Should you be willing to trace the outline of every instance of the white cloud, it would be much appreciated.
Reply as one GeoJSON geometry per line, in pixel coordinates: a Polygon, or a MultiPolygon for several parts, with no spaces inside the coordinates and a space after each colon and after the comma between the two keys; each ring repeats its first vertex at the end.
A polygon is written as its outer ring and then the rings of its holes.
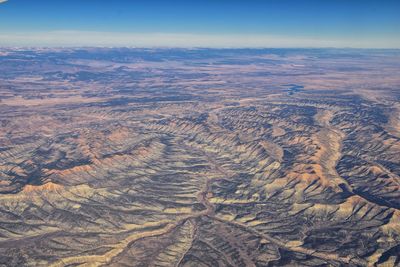
{"type": "Polygon", "coordinates": [[[0,4],[8,1],[9,0],[0,0],[0,4]]]}
{"type": "Polygon", "coordinates": [[[400,48],[400,38],[396,37],[389,39],[334,39],[306,38],[287,36],[278,36],[255,34],[196,34],[174,33],[129,33],[107,32],[75,31],[51,31],[49,32],[9,33],[0,33],[0,46],[118,46],[141,47],[230,47],[232,48],[245,47],[253,48],[258,47],[345,47],[368,48],[400,48]]]}

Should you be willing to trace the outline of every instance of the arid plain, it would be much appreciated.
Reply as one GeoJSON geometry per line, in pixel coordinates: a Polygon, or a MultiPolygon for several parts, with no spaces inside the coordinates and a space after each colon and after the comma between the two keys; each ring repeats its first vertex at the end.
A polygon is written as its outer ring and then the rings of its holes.
{"type": "Polygon", "coordinates": [[[400,50],[289,49],[173,49],[84,48],[80,49],[0,49],[0,266],[400,266],[400,50]]]}

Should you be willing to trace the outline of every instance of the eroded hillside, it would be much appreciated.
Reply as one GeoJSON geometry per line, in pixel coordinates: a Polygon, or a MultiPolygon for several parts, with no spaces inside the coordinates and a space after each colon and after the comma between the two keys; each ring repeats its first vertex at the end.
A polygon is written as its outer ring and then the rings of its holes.
{"type": "Polygon", "coordinates": [[[374,266],[400,266],[400,55],[399,51],[355,50],[232,50],[58,49],[30,50],[2,49],[0,56],[0,265],[5,266],[374,266]]]}

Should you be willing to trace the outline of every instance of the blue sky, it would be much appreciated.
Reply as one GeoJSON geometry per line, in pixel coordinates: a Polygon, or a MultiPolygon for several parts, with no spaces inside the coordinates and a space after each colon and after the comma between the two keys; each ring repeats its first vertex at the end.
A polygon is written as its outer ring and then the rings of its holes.
{"type": "Polygon", "coordinates": [[[8,0],[0,4],[0,45],[57,45],[146,46],[197,46],[240,47],[313,47],[317,46],[344,47],[391,47],[400,48],[400,1],[382,0],[378,1],[344,0],[242,0],[208,0],[198,1],[158,0],[134,1],[110,0],[106,1],[94,0],[42,0],[8,0]]]}

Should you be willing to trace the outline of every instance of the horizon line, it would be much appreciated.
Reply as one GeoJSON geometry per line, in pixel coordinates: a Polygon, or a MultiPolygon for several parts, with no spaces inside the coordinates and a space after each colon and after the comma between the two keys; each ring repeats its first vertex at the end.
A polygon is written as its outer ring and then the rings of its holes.
{"type": "Polygon", "coordinates": [[[400,50],[400,48],[394,47],[330,47],[303,47],[299,46],[287,47],[275,47],[277,46],[269,47],[266,46],[262,47],[245,47],[247,46],[239,47],[213,47],[201,46],[197,47],[195,46],[191,47],[185,46],[186,47],[180,46],[103,46],[97,45],[67,46],[36,46],[22,45],[24,46],[15,45],[11,46],[7,45],[0,45],[0,49],[102,49],[159,49],[163,49],[167,50],[170,49],[193,50],[237,50],[246,49],[251,50],[274,49],[278,49],[293,50],[297,49],[308,50],[320,49],[325,50],[331,49],[342,50],[400,50]]]}
{"type": "Polygon", "coordinates": [[[330,38],[299,36],[284,36],[260,34],[248,34],[244,33],[236,34],[218,34],[196,33],[170,33],[152,32],[146,33],[116,32],[82,31],[68,30],[60,30],[56,31],[24,32],[0,32],[0,47],[97,47],[121,47],[144,48],[228,48],[226,49],[241,48],[323,48],[352,49],[400,49],[400,37],[389,38],[330,38]]]}

